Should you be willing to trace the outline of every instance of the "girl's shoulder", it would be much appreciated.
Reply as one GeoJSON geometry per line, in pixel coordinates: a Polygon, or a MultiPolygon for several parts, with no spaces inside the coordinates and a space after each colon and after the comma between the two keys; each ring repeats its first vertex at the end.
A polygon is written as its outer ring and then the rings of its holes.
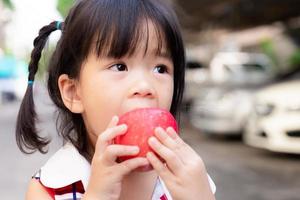
{"type": "Polygon", "coordinates": [[[81,155],[79,153],[75,147],[72,144],[68,143],[61,148],[52,156],[50,158],[40,170],[32,177],[39,180],[41,184],[45,187],[47,191],[53,192],[58,191],[64,191],[68,194],[68,190],[73,191],[75,186],[78,189],[82,190],[83,194],[87,186],[90,174],[90,163],[81,155]]]}

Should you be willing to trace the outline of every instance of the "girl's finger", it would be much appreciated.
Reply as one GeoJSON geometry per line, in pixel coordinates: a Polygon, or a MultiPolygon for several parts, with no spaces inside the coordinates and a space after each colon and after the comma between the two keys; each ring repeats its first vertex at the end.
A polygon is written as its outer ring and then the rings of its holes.
{"type": "Polygon", "coordinates": [[[168,127],[166,130],[167,134],[178,144],[182,146],[186,146],[186,144],[172,127],[168,127]]]}
{"type": "Polygon", "coordinates": [[[118,169],[116,171],[122,172],[121,173],[122,175],[126,175],[133,171],[134,170],[140,167],[146,166],[150,164],[148,160],[146,158],[142,157],[138,157],[130,159],[129,159],[122,162],[117,165],[118,169]]]}
{"type": "Polygon", "coordinates": [[[108,129],[113,127],[117,125],[119,120],[118,116],[113,116],[107,127],[104,132],[100,134],[101,135],[98,135],[98,138],[96,144],[96,148],[101,145],[97,144],[99,143],[103,143],[105,140],[103,136],[101,138],[100,136],[104,134],[103,133],[108,129]]]}
{"type": "Polygon", "coordinates": [[[111,128],[117,125],[119,120],[119,117],[117,116],[113,116],[107,127],[107,128],[111,128]]]}
{"type": "Polygon", "coordinates": [[[113,139],[117,136],[120,135],[125,134],[127,130],[127,126],[124,124],[116,126],[118,122],[118,118],[116,117],[115,119],[115,116],[109,124],[107,129],[102,133],[98,136],[95,149],[95,154],[102,154],[105,150],[108,145],[112,144],[113,139]]]}
{"type": "Polygon", "coordinates": [[[150,137],[148,141],[149,144],[152,149],[162,158],[166,161],[167,165],[174,174],[178,174],[183,167],[183,163],[182,162],[179,158],[174,151],[170,150],[169,148],[165,146],[159,141],[154,137],[150,137]]]}
{"type": "Polygon", "coordinates": [[[127,130],[127,125],[123,124],[121,125],[115,126],[107,129],[101,134],[98,136],[98,140],[103,143],[103,142],[105,143],[112,144],[113,139],[117,136],[120,135],[125,134],[127,130]]]}
{"type": "Polygon", "coordinates": [[[96,146],[97,153],[101,154],[104,152],[108,145],[112,144],[112,141],[116,136],[125,134],[127,130],[127,126],[125,125],[120,125],[118,126],[117,126],[110,128],[106,130],[98,136],[97,143],[97,148],[96,146]]]}
{"type": "Polygon", "coordinates": [[[130,156],[137,155],[139,152],[139,148],[138,146],[134,146],[116,145],[109,145],[106,149],[103,155],[103,159],[108,163],[106,164],[111,164],[115,163],[116,159],[121,156],[130,156]]]}
{"type": "Polygon", "coordinates": [[[194,159],[198,157],[198,154],[188,145],[183,141],[172,127],[168,127],[166,131],[167,135],[169,135],[176,144],[175,146],[175,150],[179,157],[181,158],[182,162],[186,164],[189,161],[194,159]]]}
{"type": "Polygon", "coordinates": [[[154,153],[150,152],[148,152],[146,156],[153,168],[157,172],[160,177],[166,180],[167,180],[174,176],[170,170],[168,168],[154,153]]]}
{"type": "MultiPolygon", "coordinates": [[[[171,150],[177,153],[180,153],[181,148],[183,147],[182,143],[178,143],[174,138],[174,136],[171,137],[171,135],[165,131],[165,130],[160,127],[159,127],[155,129],[155,135],[159,140],[160,142],[171,150]]],[[[176,135],[176,132],[175,133],[176,135]]]]}

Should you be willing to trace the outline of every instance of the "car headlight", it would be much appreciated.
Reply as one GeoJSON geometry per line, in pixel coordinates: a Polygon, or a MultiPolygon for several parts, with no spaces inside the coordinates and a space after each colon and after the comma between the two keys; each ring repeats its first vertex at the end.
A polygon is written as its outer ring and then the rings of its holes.
{"type": "Polygon", "coordinates": [[[255,109],[255,110],[257,114],[262,116],[266,116],[270,115],[273,111],[275,107],[274,105],[270,104],[256,104],[255,109]]]}

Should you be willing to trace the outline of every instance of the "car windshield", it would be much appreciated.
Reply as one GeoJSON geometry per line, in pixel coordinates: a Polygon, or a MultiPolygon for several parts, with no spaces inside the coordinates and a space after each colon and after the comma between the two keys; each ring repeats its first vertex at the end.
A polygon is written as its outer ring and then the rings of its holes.
{"type": "Polygon", "coordinates": [[[246,63],[244,64],[238,64],[234,65],[234,64],[229,65],[225,65],[225,69],[230,73],[233,75],[243,73],[247,73],[245,74],[252,73],[265,73],[266,69],[261,65],[257,63],[246,63]]]}
{"type": "Polygon", "coordinates": [[[232,64],[223,65],[226,71],[230,81],[231,82],[239,84],[259,84],[265,82],[269,77],[270,76],[266,66],[263,65],[258,63],[253,63],[252,61],[252,63],[232,64]]]}

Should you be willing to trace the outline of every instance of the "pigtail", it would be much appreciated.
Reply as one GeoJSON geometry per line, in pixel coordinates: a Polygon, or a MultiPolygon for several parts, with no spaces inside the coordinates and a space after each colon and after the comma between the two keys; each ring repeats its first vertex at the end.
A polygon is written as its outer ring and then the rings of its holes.
{"type": "Polygon", "coordinates": [[[17,119],[16,130],[16,141],[19,148],[22,152],[27,154],[35,152],[37,150],[45,154],[48,151],[43,148],[47,146],[50,141],[46,138],[39,136],[36,128],[37,116],[35,109],[34,101],[33,96],[33,88],[34,78],[36,73],[38,69],[39,59],[40,61],[42,51],[47,41],[49,36],[52,32],[56,30],[61,29],[61,24],[58,22],[53,22],[48,25],[43,27],[40,29],[38,37],[35,38],[34,43],[34,48],[31,53],[31,58],[28,69],[29,69],[28,84],[26,92],[21,103],[17,119]]]}

